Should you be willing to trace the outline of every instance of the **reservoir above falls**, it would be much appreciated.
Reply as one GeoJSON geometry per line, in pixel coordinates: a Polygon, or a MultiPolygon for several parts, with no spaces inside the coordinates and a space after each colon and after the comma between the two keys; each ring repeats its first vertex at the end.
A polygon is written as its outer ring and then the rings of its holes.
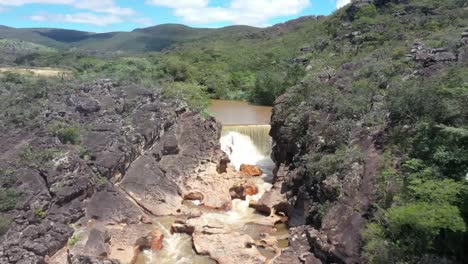
{"type": "Polygon", "coordinates": [[[253,105],[246,102],[241,101],[227,100],[212,100],[212,104],[209,108],[209,112],[213,114],[224,126],[251,125],[269,125],[272,112],[272,107],[267,106],[263,106],[253,105]]]}

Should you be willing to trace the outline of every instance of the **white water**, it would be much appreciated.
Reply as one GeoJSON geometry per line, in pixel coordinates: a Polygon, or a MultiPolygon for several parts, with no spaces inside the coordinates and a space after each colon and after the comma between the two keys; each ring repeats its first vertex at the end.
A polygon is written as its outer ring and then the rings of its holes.
{"type": "MultiPolygon", "coordinates": [[[[248,224],[253,223],[259,224],[263,223],[267,217],[256,213],[254,209],[249,207],[250,201],[257,201],[262,197],[264,193],[271,189],[272,173],[274,166],[273,161],[267,156],[261,153],[249,136],[236,132],[226,132],[222,137],[220,141],[222,150],[228,154],[231,160],[231,164],[238,170],[242,164],[257,165],[263,170],[264,174],[260,177],[254,177],[248,180],[257,185],[258,191],[257,195],[247,196],[245,200],[233,199],[231,211],[205,212],[201,217],[208,221],[218,222],[220,221],[230,228],[242,232],[246,229],[248,224]]],[[[146,251],[141,255],[138,263],[179,264],[203,264],[214,263],[205,256],[197,256],[192,247],[191,236],[184,234],[171,234],[168,228],[171,222],[164,224],[158,223],[159,227],[164,235],[164,246],[162,250],[156,252],[146,251]]],[[[269,137],[267,131],[264,136],[269,137]]]]}
{"type": "Polygon", "coordinates": [[[251,179],[251,182],[255,184],[258,189],[257,195],[247,196],[245,200],[235,199],[232,202],[232,207],[230,211],[226,212],[207,213],[206,217],[212,217],[218,219],[222,219],[223,222],[235,228],[243,227],[245,224],[250,223],[261,222],[264,216],[257,214],[254,209],[249,207],[250,201],[258,201],[263,195],[263,194],[271,189],[272,171],[274,164],[270,158],[262,154],[255,145],[255,144],[249,136],[236,132],[230,132],[221,137],[221,149],[226,152],[231,160],[231,164],[239,171],[241,164],[256,165],[258,166],[263,170],[264,174],[260,177],[255,177],[251,179]]]}

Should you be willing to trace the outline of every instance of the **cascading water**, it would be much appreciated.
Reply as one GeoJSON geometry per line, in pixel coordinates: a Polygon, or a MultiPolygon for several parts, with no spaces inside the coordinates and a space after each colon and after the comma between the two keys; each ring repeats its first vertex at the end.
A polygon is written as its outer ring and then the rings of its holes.
{"type": "MultiPolygon", "coordinates": [[[[239,171],[241,164],[255,165],[261,168],[264,173],[262,176],[249,178],[249,182],[255,184],[258,190],[258,194],[247,196],[245,200],[233,199],[230,211],[203,210],[202,218],[208,222],[220,221],[233,230],[248,235],[257,240],[264,229],[260,228],[267,217],[256,212],[249,204],[253,201],[258,201],[272,186],[272,172],[274,164],[270,157],[271,151],[271,139],[269,135],[270,127],[267,123],[271,109],[253,106],[241,102],[219,101],[223,104],[228,104],[227,108],[223,109],[217,104],[218,110],[212,111],[227,114],[232,122],[223,127],[222,136],[220,140],[222,150],[229,155],[232,165],[239,171]],[[239,120],[244,115],[248,120],[247,125],[229,125],[233,123],[240,124],[239,120]],[[243,113],[238,115],[233,114],[232,107],[237,109],[243,113]],[[251,124],[256,121],[259,125],[251,124]],[[260,109],[262,115],[258,115],[260,109]]],[[[137,264],[172,263],[181,264],[188,263],[201,264],[216,263],[206,256],[197,255],[193,249],[191,237],[185,234],[173,234],[168,230],[175,219],[169,217],[157,219],[159,228],[164,233],[164,248],[158,252],[146,251],[140,255],[137,264]]],[[[287,232],[285,225],[277,225],[277,233],[273,235],[278,238],[280,248],[287,232]]],[[[275,256],[270,253],[263,252],[259,249],[269,260],[275,256]]],[[[223,122],[223,118],[218,118],[223,122]]]]}

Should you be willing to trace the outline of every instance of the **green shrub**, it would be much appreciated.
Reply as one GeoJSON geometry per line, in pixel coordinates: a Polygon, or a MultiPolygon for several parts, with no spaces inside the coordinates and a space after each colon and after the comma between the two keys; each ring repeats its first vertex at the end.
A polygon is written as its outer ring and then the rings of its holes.
{"type": "Polygon", "coordinates": [[[167,86],[163,89],[163,93],[165,97],[174,98],[182,100],[186,102],[193,109],[197,111],[202,111],[208,107],[210,103],[210,101],[206,91],[206,87],[197,84],[176,82],[167,86]]]}
{"type": "Polygon", "coordinates": [[[81,237],[82,236],[78,233],[75,233],[68,241],[68,246],[72,248],[72,247],[76,246],[76,244],[80,241],[81,237]]]}
{"type": "Polygon", "coordinates": [[[358,11],[357,16],[358,19],[366,17],[374,18],[377,14],[377,7],[373,4],[369,4],[364,6],[358,11]]]}
{"type": "Polygon", "coordinates": [[[6,212],[11,210],[15,208],[19,196],[19,192],[13,189],[10,189],[0,188],[0,212],[6,212]]]}
{"type": "Polygon", "coordinates": [[[79,128],[60,122],[58,122],[53,125],[49,126],[49,133],[59,138],[62,143],[67,144],[71,144],[76,145],[80,143],[80,132],[79,128]]]}
{"type": "Polygon", "coordinates": [[[41,219],[41,220],[46,218],[48,214],[48,212],[42,209],[37,209],[35,212],[36,216],[40,219],[41,219]]]}

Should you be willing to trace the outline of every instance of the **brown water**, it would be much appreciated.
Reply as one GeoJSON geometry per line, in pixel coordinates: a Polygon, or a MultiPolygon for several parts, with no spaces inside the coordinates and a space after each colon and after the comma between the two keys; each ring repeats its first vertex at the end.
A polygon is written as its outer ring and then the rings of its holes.
{"type": "Polygon", "coordinates": [[[241,101],[225,100],[212,100],[212,104],[208,111],[214,115],[222,124],[226,126],[233,125],[269,125],[272,111],[272,107],[264,106],[259,106],[250,104],[246,102],[241,101]]]}
{"type": "MultiPolygon", "coordinates": [[[[220,141],[222,149],[228,154],[233,164],[238,170],[241,164],[255,164],[262,168],[265,174],[252,180],[257,186],[260,192],[256,195],[249,196],[245,200],[233,200],[231,211],[208,211],[201,209],[203,213],[202,218],[217,220],[221,219],[229,228],[248,235],[255,240],[261,239],[261,233],[268,233],[277,238],[279,248],[287,247],[288,230],[286,224],[278,224],[273,227],[260,225],[265,216],[258,214],[254,209],[249,207],[249,201],[258,201],[264,193],[272,187],[272,171],[275,163],[270,159],[271,147],[271,139],[269,135],[270,128],[269,124],[272,108],[268,107],[251,105],[245,102],[222,100],[213,100],[212,106],[209,110],[223,125],[222,137],[220,141]]],[[[157,227],[161,229],[165,236],[164,247],[161,251],[154,252],[148,251],[143,252],[139,257],[137,264],[182,264],[186,263],[195,264],[210,264],[215,262],[206,256],[197,255],[193,248],[191,237],[184,234],[172,234],[168,231],[175,219],[171,217],[155,218],[157,227]]],[[[259,252],[269,259],[273,259],[276,253],[258,246],[259,252]]]]}

